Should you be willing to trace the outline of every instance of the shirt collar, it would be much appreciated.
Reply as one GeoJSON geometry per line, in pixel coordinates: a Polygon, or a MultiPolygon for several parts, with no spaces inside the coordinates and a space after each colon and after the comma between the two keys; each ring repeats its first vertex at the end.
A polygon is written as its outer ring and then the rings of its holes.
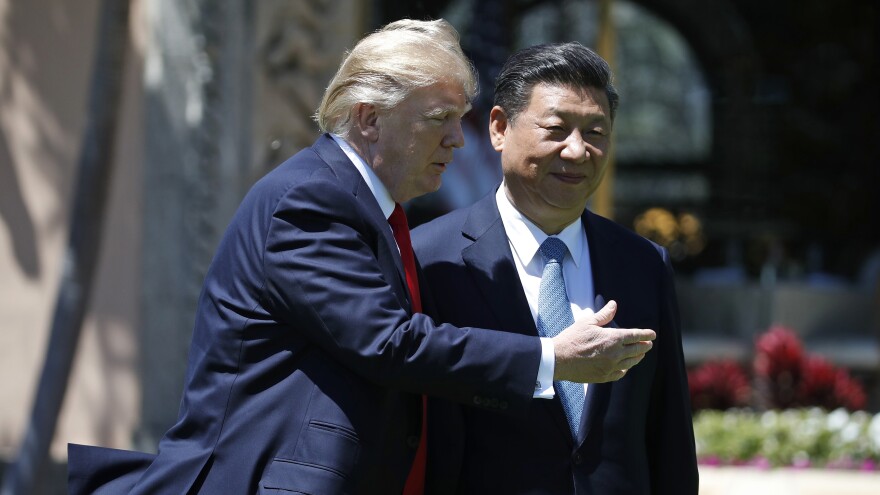
{"type": "MultiPolygon", "coordinates": [[[[513,248],[514,254],[518,256],[523,266],[528,266],[538,253],[540,246],[549,236],[515,208],[509,200],[505,192],[505,186],[502,182],[496,193],[496,201],[507,236],[513,248]]],[[[576,267],[579,265],[584,247],[585,235],[582,221],[574,221],[555,236],[564,242],[576,267]]]]}
{"type": "Polygon", "coordinates": [[[329,134],[332,138],[355,166],[365,181],[373,195],[377,201],[386,219],[390,217],[395,207],[395,203],[388,190],[372,169],[356,151],[341,137],[334,134],[329,134]]]}

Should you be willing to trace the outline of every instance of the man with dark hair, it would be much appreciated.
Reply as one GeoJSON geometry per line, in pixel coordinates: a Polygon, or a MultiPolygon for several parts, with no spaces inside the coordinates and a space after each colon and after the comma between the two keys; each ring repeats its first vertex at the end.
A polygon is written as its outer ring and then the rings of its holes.
{"type": "Polygon", "coordinates": [[[536,394],[524,418],[435,400],[431,403],[429,438],[438,438],[429,457],[430,472],[440,473],[452,491],[461,494],[501,494],[696,495],[698,480],[692,424],[670,261],[666,250],[585,209],[588,199],[600,183],[606,168],[613,121],[618,99],[606,61],[577,42],[530,47],[511,55],[498,76],[489,129],[492,146],[501,153],[503,180],[497,190],[470,207],[448,214],[413,231],[414,247],[425,273],[426,285],[436,297],[436,318],[440,321],[550,337],[575,319],[609,307],[615,318],[602,330],[610,336],[624,327],[653,328],[657,335],[653,349],[618,381],[584,385],[550,379],[552,385],[536,394]]]}

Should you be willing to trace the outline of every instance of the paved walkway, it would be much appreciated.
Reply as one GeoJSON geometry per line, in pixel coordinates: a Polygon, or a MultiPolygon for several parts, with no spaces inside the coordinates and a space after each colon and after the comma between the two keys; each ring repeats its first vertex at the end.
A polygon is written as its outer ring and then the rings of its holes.
{"type": "Polygon", "coordinates": [[[867,472],[835,470],[806,469],[802,470],[786,469],[761,470],[752,468],[736,467],[716,467],[700,466],[700,495],[880,495],[880,472],[867,472]]]}

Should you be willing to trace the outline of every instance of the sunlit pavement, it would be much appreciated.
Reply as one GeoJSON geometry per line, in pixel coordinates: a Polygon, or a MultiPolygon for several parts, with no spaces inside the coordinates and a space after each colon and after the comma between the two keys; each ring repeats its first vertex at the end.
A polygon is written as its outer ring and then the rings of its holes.
{"type": "Polygon", "coordinates": [[[700,495],[880,495],[880,471],[868,472],[837,470],[807,469],[770,469],[766,470],[743,467],[718,467],[700,466],[700,495]]]}

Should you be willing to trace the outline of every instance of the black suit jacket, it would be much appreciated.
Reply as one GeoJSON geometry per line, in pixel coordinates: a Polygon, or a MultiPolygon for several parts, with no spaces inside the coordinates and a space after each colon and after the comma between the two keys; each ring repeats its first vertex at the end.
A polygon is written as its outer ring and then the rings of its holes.
{"type": "MultiPolygon", "coordinates": [[[[429,422],[434,451],[430,458],[430,472],[437,473],[447,490],[468,494],[503,493],[507,494],[684,495],[697,494],[698,478],[685,368],[681,346],[678,312],[667,251],[608,220],[586,211],[582,218],[589,245],[595,293],[602,298],[619,302],[615,323],[623,328],[649,328],[658,332],[653,350],[620,381],[589,385],[578,439],[572,438],[559,398],[532,400],[526,416],[506,416],[471,405],[463,407],[442,401],[431,402],[429,422]]],[[[435,301],[437,320],[457,325],[471,325],[534,336],[538,334],[517,273],[493,192],[471,207],[448,214],[413,231],[414,246],[435,301]]]]}
{"type": "Polygon", "coordinates": [[[330,494],[400,494],[411,465],[421,425],[421,393],[449,399],[526,414],[540,355],[539,339],[513,334],[435,324],[428,316],[411,312],[402,264],[390,227],[360,173],[327,134],[257,182],[244,199],[220,243],[200,296],[179,419],[161,441],[157,457],[94,447],[72,446],[69,467],[70,493],[204,494],[289,493],[330,494]]]}

